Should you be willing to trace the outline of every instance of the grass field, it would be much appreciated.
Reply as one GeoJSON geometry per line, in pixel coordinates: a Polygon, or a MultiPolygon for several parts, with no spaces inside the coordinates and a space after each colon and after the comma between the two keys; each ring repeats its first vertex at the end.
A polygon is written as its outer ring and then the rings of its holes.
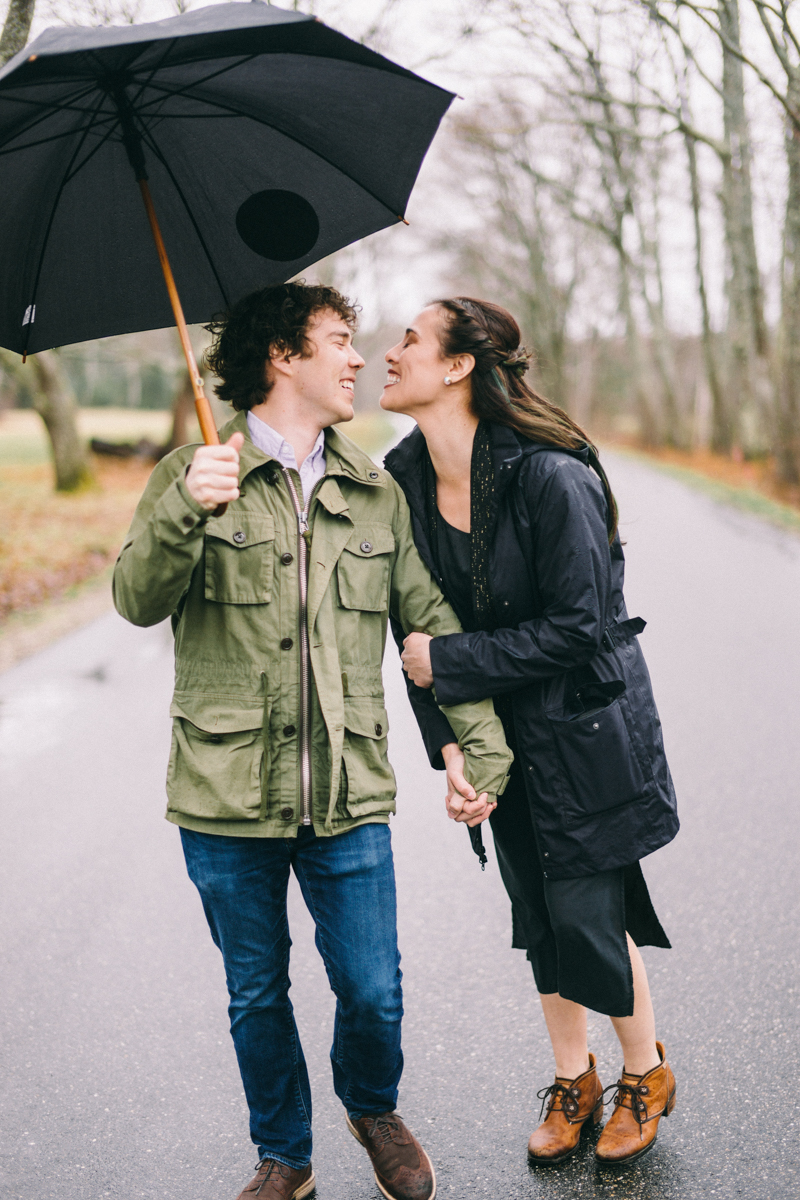
{"type": "MultiPolygon", "coordinates": [[[[30,410],[16,410],[0,415],[0,511],[4,517],[0,529],[0,623],[39,609],[50,601],[72,594],[79,586],[103,574],[114,561],[152,467],[139,461],[94,457],[98,487],[72,495],[55,493],[46,435],[40,417],[30,410]]],[[[144,437],[163,443],[169,434],[170,413],[127,409],[83,409],[78,416],[82,435],[110,441],[136,441],[144,437]]],[[[388,440],[392,427],[380,412],[361,415],[342,429],[369,453],[376,453],[388,440]]]]}

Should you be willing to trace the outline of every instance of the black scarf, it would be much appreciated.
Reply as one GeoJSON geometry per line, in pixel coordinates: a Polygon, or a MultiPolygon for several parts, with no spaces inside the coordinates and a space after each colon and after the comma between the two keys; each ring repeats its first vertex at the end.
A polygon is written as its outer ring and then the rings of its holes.
{"type": "MultiPolygon", "coordinates": [[[[472,582],[472,618],[467,632],[482,630],[493,632],[498,626],[491,590],[489,571],[490,547],[489,536],[494,516],[495,500],[495,479],[491,448],[490,425],[482,420],[476,429],[471,456],[471,481],[470,555],[472,582]]],[[[435,471],[426,444],[423,458],[426,512],[431,550],[438,567],[438,514],[436,479],[435,471]]]]}

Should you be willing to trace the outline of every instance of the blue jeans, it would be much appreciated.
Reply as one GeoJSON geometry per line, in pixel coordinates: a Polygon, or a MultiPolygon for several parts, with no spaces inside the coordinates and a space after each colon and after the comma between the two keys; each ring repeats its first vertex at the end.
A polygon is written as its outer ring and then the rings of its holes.
{"type": "Polygon", "coordinates": [[[250,1112],[251,1135],[261,1158],[268,1157],[295,1168],[303,1168],[312,1158],[311,1097],[306,1065],[288,993],[290,940],[287,913],[288,872],[293,869],[316,927],[316,942],[337,1000],[331,1059],[335,1092],[352,1118],[394,1110],[403,1066],[401,1047],[402,990],[396,932],[396,894],[389,825],[367,824],[333,837],[317,837],[312,827],[300,827],[297,838],[243,838],[180,830],[188,872],[200,894],[213,940],[222,952],[230,998],[231,1031],[250,1112]]]}

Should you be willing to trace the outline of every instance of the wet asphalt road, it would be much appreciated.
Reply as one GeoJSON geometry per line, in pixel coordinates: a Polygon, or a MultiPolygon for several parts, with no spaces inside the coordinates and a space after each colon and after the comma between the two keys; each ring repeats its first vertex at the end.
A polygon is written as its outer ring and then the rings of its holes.
{"type": "MultiPolygon", "coordinates": [[[[528,1172],[524,1147],[539,1108],[533,1094],[550,1081],[552,1068],[530,972],[521,952],[510,950],[510,911],[493,862],[482,876],[463,832],[443,817],[441,778],[428,769],[393,656],[386,665],[391,755],[398,773],[400,814],[394,823],[407,1018],[400,1111],[423,1139],[437,1167],[441,1200],[494,1197],[788,1200],[800,1196],[798,1108],[798,784],[800,769],[800,540],[718,504],[633,461],[608,456],[627,542],[629,610],[650,622],[642,641],[652,672],[681,805],[683,829],[675,844],[644,862],[655,903],[676,949],[645,951],[663,1040],[678,1079],[678,1104],[649,1159],[621,1174],[597,1173],[588,1141],[580,1158],[549,1171],[528,1172]]],[[[0,1028],[0,1197],[4,1200],[135,1200],[234,1200],[255,1163],[227,1022],[223,970],[182,864],[177,830],[162,820],[172,650],[167,627],[138,631],[110,614],[0,677],[0,1028]]],[[[366,1156],[349,1135],[332,1091],[327,1056],[334,1007],[298,890],[292,885],[293,998],[313,1080],[318,1200],[377,1200],[366,1156]]],[[[621,1063],[607,1020],[594,1016],[589,1027],[604,1084],[614,1079],[621,1063]]]]}

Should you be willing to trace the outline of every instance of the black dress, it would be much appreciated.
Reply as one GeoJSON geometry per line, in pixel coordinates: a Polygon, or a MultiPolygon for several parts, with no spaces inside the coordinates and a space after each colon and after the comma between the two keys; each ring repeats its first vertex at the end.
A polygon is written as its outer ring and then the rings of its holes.
{"type": "MultiPolygon", "coordinates": [[[[512,904],[513,947],[526,949],[539,993],[555,993],[598,1012],[617,1017],[633,1015],[633,978],[625,930],[638,945],[653,944],[668,948],[669,943],[655,913],[639,863],[572,879],[556,880],[545,878],[524,780],[525,765],[517,749],[509,697],[499,697],[494,702],[515,757],[507,788],[490,820],[501,875],[512,904]]],[[[453,527],[437,513],[435,547],[444,592],[467,632],[474,627],[473,615],[470,534],[453,527]]]]}

